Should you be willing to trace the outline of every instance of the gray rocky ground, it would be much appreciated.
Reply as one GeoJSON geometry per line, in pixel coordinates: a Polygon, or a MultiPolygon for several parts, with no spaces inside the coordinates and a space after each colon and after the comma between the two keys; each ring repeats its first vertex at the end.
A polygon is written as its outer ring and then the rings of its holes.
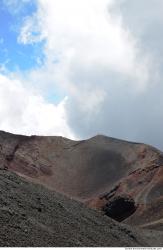
{"type": "Polygon", "coordinates": [[[87,208],[83,204],[67,198],[61,195],[48,190],[40,185],[29,183],[15,174],[5,170],[0,170],[0,226],[1,230],[0,237],[0,246],[3,247],[49,247],[60,246],[64,247],[71,246],[83,246],[87,247],[96,246],[110,246],[114,247],[123,246],[148,246],[152,243],[149,244],[146,237],[142,237],[137,230],[116,222],[97,211],[87,208]]]}

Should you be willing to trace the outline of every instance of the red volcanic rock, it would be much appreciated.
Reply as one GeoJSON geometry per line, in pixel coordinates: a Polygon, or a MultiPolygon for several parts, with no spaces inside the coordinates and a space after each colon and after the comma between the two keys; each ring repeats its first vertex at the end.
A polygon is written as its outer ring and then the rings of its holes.
{"type": "Polygon", "coordinates": [[[114,220],[118,216],[123,217],[126,223],[135,225],[139,225],[143,227],[160,228],[162,224],[163,208],[163,154],[158,150],[150,146],[142,144],[129,142],[115,139],[104,136],[97,136],[88,140],[78,141],[74,141],[61,137],[49,137],[33,136],[29,137],[0,132],[0,162],[1,167],[17,173],[19,175],[33,182],[42,184],[48,188],[62,193],[68,196],[81,201],[91,207],[106,211],[105,208],[118,204],[112,201],[119,201],[123,210],[127,203],[122,201],[124,197],[129,197],[132,202],[127,204],[132,208],[128,213],[128,217],[121,214],[114,216],[114,220]]]}

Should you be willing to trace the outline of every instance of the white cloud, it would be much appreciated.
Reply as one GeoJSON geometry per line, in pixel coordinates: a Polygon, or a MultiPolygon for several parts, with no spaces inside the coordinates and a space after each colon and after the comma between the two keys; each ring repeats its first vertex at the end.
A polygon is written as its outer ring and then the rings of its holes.
{"type": "Polygon", "coordinates": [[[113,3],[115,1],[107,0],[91,0],[87,1],[63,0],[56,0],[52,1],[46,0],[38,0],[38,13],[27,19],[21,31],[19,38],[19,42],[25,43],[32,43],[41,39],[46,39],[46,53],[48,61],[58,60],[60,64],[59,67],[64,71],[66,82],[68,78],[69,70],[74,67],[77,63],[83,67],[98,66],[105,68],[108,70],[113,71],[137,78],[142,86],[143,82],[145,82],[147,75],[145,62],[146,58],[139,58],[139,50],[136,45],[136,42],[129,32],[123,28],[121,18],[113,18],[109,12],[109,8],[113,3]],[[142,80],[142,72],[145,77],[142,80]],[[33,35],[37,32],[36,36],[33,35]]]}
{"type": "Polygon", "coordinates": [[[61,102],[57,105],[50,104],[46,102],[43,98],[37,94],[32,90],[25,88],[20,81],[7,77],[3,75],[0,75],[0,129],[9,131],[15,133],[19,133],[31,135],[31,134],[54,135],[60,135],[68,137],[73,138],[73,135],[70,130],[67,124],[65,110],[66,98],[61,102]]]}
{"type": "MultiPolygon", "coordinates": [[[[37,0],[38,8],[37,12],[25,20],[18,39],[19,43],[27,44],[45,40],[44,53],[46,57],[45,64],[38,69],[30,72],[26,78],[29,83],[37,88],[49,89],[58,87],[64,91],[69,97],[64,106],[69,126],[77,136],[82,138],[91,136],[97,133],[102,133],[112,136],[149,143],[162,147],[163,145],[161,134],[163,122],[163,117],[162,113],[163,103],[161,95],[163,88],[161,81],[162,76],[158,68],[162,65],[160,58],[154,51],[154,46],[153,41],[151,47],[149,46],[155,30],[159,38],[161,35],[161,30],[157,31],[157,24],[151,30],[148,25],[150,21],[145,22],[142,18],[150,13],[150,17],[153,21],[157,18],[159,24],[162,25],[162,19],[159,20],[160,12],[152,13],[153,6],[145,0],[144,9],[149,11],[143,15],[144,11],[141,7],[142,1],[116,0],[37,0]],[[135,11],[132,7],[132,4],[139,7],[135,11]],[[120,6],[119,12],[116,10],[120,6]],[[146,38],[142,36],[148,34],[146,38]]],[[[155,9],[159,9],[159,0],[157,0],[155,9]]],[[[158,45],[163,44],[157,39],[158,45]]]]}
{"type": "Polygon", "coordinates": [[[36,14],[34,13],[31,18],[31,16],[27,16],[24,21],[24,25],[22,25],[21,33],[19,37],[18,38],[18,43],[29,44],[33,44],[42,41],[43,37],[44,38],[39,30],[40,30],[39,23],[39,21],[36,14]]]}

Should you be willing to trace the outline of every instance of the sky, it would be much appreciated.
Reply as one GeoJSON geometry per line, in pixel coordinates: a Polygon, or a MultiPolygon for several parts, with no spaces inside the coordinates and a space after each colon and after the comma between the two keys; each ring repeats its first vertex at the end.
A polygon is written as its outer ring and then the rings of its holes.
{"type": "Polygon", "coordinates": [[[102,134],[116,138],[150,144],[163,150],[163,82],[163,0],[52,0],[0,0],[0,130],[21,134],[32,135],[58,135],[78,140],[89,138],[98,134],[102,134]]]}

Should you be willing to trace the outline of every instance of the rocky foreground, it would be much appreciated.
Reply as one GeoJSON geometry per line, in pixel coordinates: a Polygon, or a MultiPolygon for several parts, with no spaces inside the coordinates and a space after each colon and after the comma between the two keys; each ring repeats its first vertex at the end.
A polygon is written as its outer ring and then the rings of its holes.
{"type": "Polygon", "coordinates": [[[163,154],[159,150],[147,145],[123,141],[103,136],[97,136],[88,140],[80,141],[73,141],[60,137],[44,137],[32,136],[30,137],[10,134],[0,131],[0,221],[1,227],[0,246],[114,246],[162,246],[163,244],[163,167],[163,154]]]}
{"type": "Polygon", "coordinates": [[[88,208],[77,202],[54,192],[50,191],[42,186],[30,183],[15,174],[5,171],[0,171],[0,225],[1,229],[0,240],[0,247],[4,246],[17,247],[22,246],[27,247],[41,247],[56,246],[60,247],[75,246],[145,246],[149,245],[146,240],[135,231],[127,226],[118,224],[106,216],[104,216],[98,212],[88,208]]]}

